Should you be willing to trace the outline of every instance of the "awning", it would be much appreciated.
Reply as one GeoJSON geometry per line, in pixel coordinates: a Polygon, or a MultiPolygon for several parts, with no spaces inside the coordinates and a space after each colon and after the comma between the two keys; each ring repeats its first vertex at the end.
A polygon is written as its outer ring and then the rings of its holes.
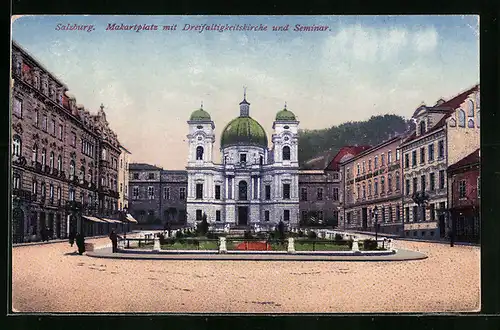
{"type": "Polygon", "coordinates": [[[83,218],[90,221],[100,223],[106,223],[106,221],[99,219],[95,217],[88,216],[84,216],[83,218]]]}
{"type": "Polygon", "coordinates": [[[127,214],[126,217],[126,219],[130,222],[137,223],[137,220],[134,218],[133,217],[131,214],[127,214]]]}
{"type": "Polygon", "coordinates": [[[112,219],[104,218],[101,219],[105,221],[105,222],[112,223],[122,223],[121,221],[112,219]]]}

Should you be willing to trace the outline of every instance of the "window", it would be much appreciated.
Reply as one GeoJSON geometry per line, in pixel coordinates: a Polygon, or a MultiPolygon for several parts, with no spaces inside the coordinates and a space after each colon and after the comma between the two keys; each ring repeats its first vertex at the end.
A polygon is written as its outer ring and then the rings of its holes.
{"type": "Polygon", "coordinates": [[[44,147],[42,150],[41,157],[41,161],[42,165],[46,165],[46,150],[44,147]]]}
{"type": "Polygon", "coordinates": [[[202,221],[203,217],[202,210],[198,209],[196,211],[196,221],[202,221]]]}
{"type": "Polygon", "coordinates": [[[289,222],[290,220],[290,210],[284,210],[283,216],[283,220],[286,222],[289,222]]]}
{"type": "Polygon", "coordinates": [[[435,189],[435,172],[434,174],[433,172],[429,174],[429,185],[430,183],[429,189],[430,191],[434,191],[435,189]]]}
{"type": "Polygon", "coordinates": [[[324,211],[318,211],[317,214],[318,219],[320,223],[322,223],[324,219],[323,212],[324,211]]]}
{"type": "Polygon", "coordinates": [[[56,124],[54,119],[52,119],[51,122],[50,127],[50,131],[53,136],[57,135],[56,134],[56,124]]]}
{"type": "Polygon", "coordinates": [[[52,170],[54,167],[54,152],[50,152],[49,165],[50,169],[52,170]]]}
{"type": "Polygon", "coordinates": [[[398,205],[396,205],[396,222],[400,222],[401,221],[400,206],[398,205]]]}
{"type": "Polygon", "coordinates": [[[283,160],[290,160],[290,147],[288,146],[284,146],[282,150],[283,158],[283,160]]]}
{"type": "Polygon", "coordinates": [[[155,178],[155,174],[153,173],[149,173],[148,176],[149,181],[150,180],[154,180],[155,178]]]}
{"type": "Polygon", "coordinates": [[[32,193],[33,195],[37,195],[37,191],[38,187],[37,182],[36,180],[33,180],[32,185],[32,193]]]}
{"type": "Polygon", "coordinates": [[[104,147],[102,150],[102,159],[105,160],[107,159],[107,151],[104,147]]]}
{"type": "Polygon", "coordinates": [[[215,185],[215,198],[216,200],[220,200],[221,198],[221,186],[219,185],[215,185]]]}
{"type": "Polygon", "coordinates": [[[465,127],[465,111],[461,109],[459,109],[458,112],[458,126],[461,127],[465,127]]]}
{"type": "Polygon", "coordinates": [[[290,184],[283,184],[283,199],[290,199],[290,184]]]}
{"type": "Polygon", "coordinates": [[[378,156],[375,156],[374,161],[374,167],[375,169],[378,168],[378,156]]]}
{"type": "Polygon", "coordinates": [[[133,173],[133,179],[138,180],[139,178],[139,173],[133,173]]]}
{"type": "Polygon", "coordinates": [[[240,154],[240,162],[242,163],[246,163],[246,154],[240,154]]]}
{"type": "Polygon", "coordinates": [[[473,119],[469,119],[468,122],[468,128],[474,128],[474,121],[473,119]]]}
{"type": "Polygon", "coordinates": [[[383,153],[381,156],[381,165],[382,167],[385,166],[385,156],[383,153]]]}
{"type": "Polygon", "coordinates": [[[185,200],[186,198],[186,189],[187,188],[181,187],[179,191],[179,199],[181,200],[185,200]]]}
{"type": "Polygon", "coordinates": [[[368,183],[368,196],[371,197],[372,193],[372,183],[370,180],[368,183]]]}
{"type": "Polygon", "coordinates": [[[123,168],[123,159],[120,159],[120,168],[123,168]]]}
{"type": "Polygon", "coordinates": [[[381,193],[385,193],[385,178],[383,175],[380,180],[381,188],[381,193]]]}
{"type": "Polygon", "coordinates": [[[390,151],[388,151],[387,156],[388,164],[391,164],[392,162],[392,152],[390,151]]]}
{"type": "Polygon", "coordinates": [[[371,171],[372,169],[372,162],[371,158],[368,162],[368,171],[371,171]]]}
{"type": "Polygon", "coordinates": [[[22,100],[16,97],[14,97],[13,104],[13,113],[17,116],[21,118],[22,118],[22,113],[23,109],[22,104],[22,100]]]}
{"type": "Polygon", "coordinates": [[[390,191],[392,191],[392,174],[388,174],[387,179],[387,189],[388,193],[390,191]]]}
{"type": "Polygon", "coordinates": [[[228,178],[228,199],[232,199],[233,197],[233,182],[232,178],[228,178]]]}
{"type": "Polygon", "coordinates": [[[270,221],[270,211],[266,210],[264,213],[265,219],[266,222],[270,221]]]}
{"type": "Polygon", "coordinates": [[[378,179],[375,179],[374,182],[374,195],[378,195],[379,191],[378,193],[378,179]]]}
{"type": "Polygon", "coordinates": [[[410,193],[410,180],[408,179],[406,179],[405,184],[405,188],[406,192],[405,190],[406,195],[409,195],[410,193]]]}
{"type": "Polygon", "coordinates": [[[253,199],[257,199],[258,197],[258,177],[253,177],[253,199]]]}
{"type": "MultiPolygon", "coordinates": [[[[76,133],[72,132],[71,145],[74,147],[76,147],[76,143],[77,139],[76,133]]],[[[102,158],[105,159],[105,157],[102,158]]]]}
{"type": "Polygon", "coordinates": [[[239,196],[239,200],[247,200],[248,185],[246,181],[240,181],[238,185],[239,196]]]}
{"type": "Polygon", "coordinates": [[[425,191],[426,187],[426,177],[425,175],[421,175],[421,190],[422,192],[425,191]]]}
{"type": "Polygon", "coordinates": [[[418,206],[413,206],[413,210],[412,219],[413,222],[418,222],[418,206]]]}
{"type": "Polygon", "coordinates": [[[445,187],[445,172],[444,170],[440,170],[439,173],[439,189],[444,189],[445,187]]]}
{"type": "Polygon", "coordinates": [[[60,173],[62,170],[62,159],[61,155],[58,155],[57,164],[57,168],[60,173]]]}
{"type": "Polygon", "coordinates": [[[196,160],[203,160],[203,158],[204,150],[202,146],[198,146],[196,149],[196,160]]]}
{"type": "Polygon", "coordinates": [[[409,153],[405,154],[405,168],[409,168],[409,154],[407,154],[409,153]]]}
{"type": "Polygon", "coordinates": [[[445,152],[444,149],[444,140],[440,140],[438,143],[438,157],[439,159],[443,159],[444,157],[445,152]]]}
{"type": "Polygon", "coordinates": [[[334,201],[338,201],[339,199],[339,189],[335,187],[334,189],[333,187],[333,199],[334,201]]]}
{"type": "Polygon", "coordinates": [[[467,113],[468,117],[474,117],[474,104],[473,100],[469,99],[467,102],[467,113]]]}
{"type": "Polygon", "coordinates": [[[261,155],[259,160],[259,164],[262,165],[263,165],[263,156],[261,155]]]}
{"type": "Polygon", "coordinates": [[[414,182],[412,182],[413,188],[412,186],[413,190],[412,192],[415,193],[418,191],[418,181],[417,177],[414,177],[412,181],[414,182]]]}
{"type": "Polygon", "coordinates": [[[153,199],[155,199],[155,194],[154,187],[152,186],[148,186],[148,198],[152,200],[153,199]]]}
{"type": "Polygon", "coordinates": [[[423,119],[419,124],[419,131],[420,135],[424,135],[426,130],[425,123],[425,122],[423,119]]]}
{"type": "Polygon", "coordinates": [[[465,180],[461,180],[459,183],[459,198],[465,198],[466,196],[466,182],[465,180]]]}
{"type": "Polygon", "coordinates": [[[20,157],[22,153],[21,150],[22,142],[20,136],[16,134],[15,136],[14,134],[12,145],[12,153],[15,157],[16,156],[20,157]]]}
{"type": "Polygon", "coordinates": [[[60,124],[59,127],[59,139],[62,140],[63,140],[63,125],[60,124]]]}
{"type": "Polygon", "coordinates": [[[39,125],[39,111],[37,110],[35,110],[34,120],[35,122],[35,126],[38,127],[39,125]]]}
{"type": "Polygon", "coordinates": [[[215,221],[219,221],[217,222],[221,221],[221,212],[220,210],[216,210],[216,215],[215,219],[216,217],[215,221]]]}
{"type": "Polygon", "coordinates": [[[434,144],[429,144],[428,147],[428,161],[430,162],[434,161],[434,144]]]}
{"type": "Polygon", "coordinates": [[[423,148],[420,148],[420,164],[424,164],[425,162],[425,148],[421,147],[423,148]]]}
{"type": "Polygon", "coordinates": [[[429,203],[429,207],[430,219],[431,221],[435,220],[435,204],[431,203],[430,205],[429,203]]]}
{"type": "Polygon", "coordinates": [[[382,207],[381,213],[382,217],[382,223],[386,223],[386,216],[385,207],[382,207]]]}
{"type": "Polygon", "coordinates": [[[366,197],[366,186],[367,185],[363,184],[362,189],[362,198],[365,199],[366,197]]]}
{"type": "Polygon", "coordinates": [[[308,219],[307,218],[308,211],[303,210],[301,214],[301,218],[302,222],[304,222],[308,219]]]}
{"type": "Polygon", "coordinates": [[[396,179],[395,186],[396,191],[399,191],[400,189],[400,176],[399,172],[396,172],[396,176],[395,181],[396,179]]]}
{"type": "Polygon", "coordinates": [[[53,184],[50,184],[49,189],[49,199],[52,200],[54,199],[54,188],[53,184]]]}
{"type": "Polygon", "coordinates": [[[271,198],[271,187],[270,185],[266,185],[265,188],[265,198],[266,200],[270,200],[271,198]]]}
{"type": "Polygon", "coordinates": [[[74,160],[71,160],[70,163],[70,170],[69,172],[70,176],[70,180],[73,180],[73,178],[75,174],[75,164],[74,160]]]}
{"type": "Polygon", "coordinates": [[[203,197],[203,184],[199,183],[197,184],[196,185],[196,199],[202,199],[203,197]]]}
{"type": "Polygon", "coordinates": [[[317,188],[317,200],[323,200],[323,188],[317,188]]]}
{"type": "Polygon", "coordinates": [[[346,215],[346,220],[347,224],[350,224],[351,222],[352,216],[351,212],[348,212],[346,215]]]}
{"type": "Polygon", "coordinates": [[[70,186],[69,191],[69,200],[71,201],[75,201],[75,192],[74,188],[71,188],[70,186]]]}
{"type": "Polygon", "coordinates": [[[20,189],[21,185],[21,177],[18,173],[14,173],[13,176],[13,188],[16,189],[20,189]]]}
{"type": "Polygon", "coordinates": [[[400,151],[398,148],[396,151],[396,161],[399,161],[400,159],[400,151]]]}
{"type": "Polygon", "coordinates": [[[48,120],[47,115],[43,115],[42,120],[42,129],[45,131],[49,130],[48,129],[48,120]]]}
{"type": "Polygon", "coordinates": [[[362,174],[365,174],[366,170],[366,163],[364,160],[362,163],[362,174]]]}
{"type": "Polygon", "coordinates": [[[417,164],[417,152],[418,151],[414,150],[412,152],[412,167],[415,167],[417,164]]]}
{"type": "Polygon", "coordinates": [[[303,201],[307,201],[307,188],[303,187],[301,189],[301,200],[303,201]]]}
{"type": "MultiPolygon", "coordinates": [[[[57,192],[56,197],[57,195],[57,200],[60,201],[62,197],[61,194],[61,188],[59,185],[57,188],[57,192]]],[[[90,203],[90,198],[89,201],[90,203]]]]}
{"type": "Polygon", "coordinates": [[[359,176],[361,174],[360,169],[360,165],[358,162],[357,167],[357,176],[359,176]]]}
{"type": "Polygon", "coordinates": [[[481,197],[480,190],[480,186],[481,182],[480,180],[480,176],[478,176],[477,181],[477,198],[480,198],[481,197]]]}
{"type": "Polygon", "coordinates": [[[32,153],[32,160],[33,162],[37,162],[38,160],[38,146],[36,144],[33,146],[32,153]]]}
{"type": "Polygon", "coordinates": [[[124,192],[123,191],[123,185],[124,184],[120,183],[120,193],[124,192]]]}
{"type": "Polygon", "coordinates": [[[410,214],[409,207],[405,207],[405,221],[408,222],[410,221],[410,214]]]}
{"type": "Polygon", "coordinates": [[[42,199],[43,198],[45,198],[46,194],[46,185],[43,181],[40,186],[41,192],[42,199]]]}

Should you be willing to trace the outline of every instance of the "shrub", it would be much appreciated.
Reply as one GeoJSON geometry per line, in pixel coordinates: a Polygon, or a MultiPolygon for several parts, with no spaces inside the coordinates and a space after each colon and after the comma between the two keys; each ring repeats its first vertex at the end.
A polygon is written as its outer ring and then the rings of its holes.
{"type": "Polygon", "coordinates": [[[180,230],[177,230],[176,234],[176,238],[182,238],[184,237],[184,233],[180,230]]]}
{"type": "Polygon", "coordinates": [[[160,244],[161,245],[165,244],[165,238],[164,234],[161,233],[158,235],[160,244]]]}
{"type": "Polygon", "coordinates": [[[349,249],[352,249],[353,243],[354,240],[352,238],[347,241],[349,249]]]}
{"type": "Polygon", "coordinates": [[[216,233],[212,232],[208,232],[206,235],[207,238],[210,239],[218,239],[218,235],[216,233]]]}
{"type": "Polygon", "coordinates": [[[252,233],[250,232],[252,231],[246,230],[244,233],[244,238],[247,239],[252,239],[253,237],[252,233]]]}
{"type": "Polygon", "coordinates": [[[256,235],[257,238],[262,239],[266,239],[267,237],[266,233],[264,232],[258,232],[256,235]]]}
{"type": "Polygon", "coordinates": [[[311,239],[316,239],[317,237],[317,236],[316,232],[312,231],[311,230],[308,234],[308,238],[311,239]]]}
{"type": "Polygon", "coordinates": [[[298,235],[298,237],[304,237],[304,232],[301,230],[299,230],[298,235]]]}
{"type": "Polygon", "coordinates": [[[336,233],[334,239],[336,242],[340,242],[344,240],[343,239],[342,235],[337,233],[337,235],[336,233]]]}
{"type": "Polygon", "coordinates": [[[369,251],[377,250],[377,248],[378,246],[376,241],[372,239],[367,239],[363,241],[363,249],[369,251]]]}
{"type": "Polygon", "coordinates": [[[278,237],[283,240],[285,237],[285,226],[283,222],[283,221],[280,220],[280,221],[277,227],[278,235],[279,235],[278,237]]]}

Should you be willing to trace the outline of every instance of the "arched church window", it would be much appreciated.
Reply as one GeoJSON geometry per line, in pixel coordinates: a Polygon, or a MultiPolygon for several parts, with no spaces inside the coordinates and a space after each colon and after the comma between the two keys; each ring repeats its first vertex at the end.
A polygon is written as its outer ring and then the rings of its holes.
{"type": "Polygon", "coordinates": [[[21,149],[22,143],[21,138],[18,134],[14,135],[12,145],[12,151],[13,155],[17,156],[21,156],[21,149]]]}
{"type": "Polygon", "coordinates": [[[474,103],[473,101],[469,99],[467,103],[468,107],[467,109],[468,115],[468,117],[474,117],[474,103]]]}
{"type": "Polygon", "coordinates": [[[468,128],[474,128],[474,121],[473,119],[469,119],[468,122],[468,128]]]}
{"type": "Polygon", "coordinates": [[[422,120],[419,125],[419,129],[420,135],[424,135],[426,130],[425,123],[426,122],[422,120]]]}
{"type": "Polygon", "coordinates": [[[285,146],[284,148],[283,146],[282,152],[283,156],[283,160],[290,160],[290,148],[289,146],[285,146]]]}
{"type": "Polygon", "coordinates": [[[240,181],[238,185],[239,195],[239,200],[247,200],[247,194],[248,186],[246,181],[240,181]]]}
{"type": "Polygon", "coordinates": [[[459,127],[465,127],[465,111],[461,109],[459,109],[458,114],[458,123],[459,127]]]}
{"type": "Polygon", "coordinates": [[[204,150],[202,146],[198,146],[196,149],[196,160],[203,160],[203,156],[204,150]]]}

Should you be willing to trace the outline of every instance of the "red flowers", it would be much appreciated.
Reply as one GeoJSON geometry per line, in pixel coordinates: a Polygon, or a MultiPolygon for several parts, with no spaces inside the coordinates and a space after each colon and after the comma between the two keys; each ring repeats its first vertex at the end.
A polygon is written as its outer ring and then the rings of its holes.
{"type": "Polygon", "coordinates": [[[237,250],[244,250],[261,251],[272,250],[271,246],[272,245],[266,242],[250,242],[246,241],[239,244],[236,247],[237,250]]]}

